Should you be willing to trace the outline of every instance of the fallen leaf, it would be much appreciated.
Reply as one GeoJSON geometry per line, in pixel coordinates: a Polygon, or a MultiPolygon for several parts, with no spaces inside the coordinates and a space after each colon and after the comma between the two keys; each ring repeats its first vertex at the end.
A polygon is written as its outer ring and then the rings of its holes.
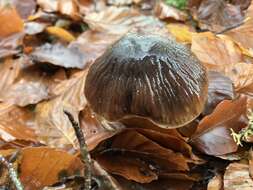
{"type": "Polygon", "coordinates": [[[59,38],[67,42],[71,42],[71,41],[75,40],[75,38],[71,33],[64,29],[56,26],[50,26],[46,28],[46,31],[50,34],[59,38]]]}
{"type": "Polygon", "coordinates": [[[248,18],[245,22],[245,23],[238,27],[234,29],[227,31],[225,34],[229,36],[238,43],[242,45],[244,47],[252,50],[253,46],[253,39],[252,41],[253,33],[253,3],[251,3],[251,4],[247,11],[246,16],[248,18]]]}
{"type": "Polygon", "coordinates": [[[22,65],[21,59],[14,60],[12,59],[5,59],[4,63],[1,63],[0,66],[0,100],[3,101],[3,99],[2,97],[4,93],[9,86],[13,84],[19,73],[21,69],[22,65]]]}
{"type": "Polygon", "coordinates": [[[223,71],[225,66],[235,63],[241,62],[243,61],[243,57],[242,53],[239,48],[233,41],[226,38],[220,38],[209,32],[205,32],[207,33],[193,33],[192,38],[192,44],[191,49],[192,51],[197,57],[205,66],[207,69],[212,70],[219,71],[219,72],[223,71]]]}
{"type": "Polygon", "coordinates": [[[38,5],[45,11],[48,12],[60,12],[62,14],[70,16],[73,19],[78,19],[78,6],[76,2],[77,1],[71,0],[57,0],[59,1],[51,0],[37,0],[38,5]]]}
{"type": "Polygon", "coordinates": [[[188,167],[186,158],[184,157],[182,153],[178,152],[176,152],[172,151],[174,150],[168,149],[149,139],[142,134],[139,133],[133,130],[126,130],[115,137],[112,143],[112,148],[123,149],[128,150],[132,150],[140,152],[148,153],[153,154],[162,158],[168,159],[168,161],[174,164],[174,170],[179,170],[184,171],[189,169],[188,167]]]}
{"type": "MultiPolygon", "coordinates": [[[[38,65],[34,65],[23,68],[15,79],[15,81],[9,82],[2,93],[0,93],[0,96],[3,101],[13,104],[21,106],[26,106],[31,104],[35,104],[43,100],[48,99],[51,95],[51,91],[60,81],[64,79],[65,73],[61,70],[51,73],[49,72],[47,73],[41,69],[40,69],[38,65]]],[[[20,59],[22,65],[27,64],[26,59],[20,59]]]]}
{"type": "Polygon", "coordinates": [[[8,4],[4,5],[0,4],[0,24],[1,22],[0,29],[0,39],[11,35],[15,33],[18,33],[23,31],[23,22],[16,10],[11,4],[8,4]],[[10,19],[11,17],[11,21],[10,23],[10,19]]]}
{"type": "Polygon", "coordinates": [[[35,0],[11,0],[12,4],[16,7],[17,12],[18,12],[22,19],[26,19],[35,12],[36,8],[36,4],[35,0]]]}
{"type": "Polygon", "coordinates": [[[34,122],[34,116],[32,112],[25,108],[22,108],[18,107],[5,103],[0,103],[0,138],[6,142],[9,142],[15,140],[29,140],[34,142],[38,141],[35,132],[33,128],[34,128],[36,124],[34,122]]]}
{"type": "Polygon", "coordinates": [[[107,32],[111,34],[115,34],[122,35],[130,31],[137,30],[148,32],[147,31],[153,32],[160,31],[163,24],[159,20],[152,16],[145,16],[140,14],[140,13],[133,9],[124,7],[115,7],[111,6],[111,7],[105,9],[99,12],[93,12],[89,14],[88,14],[84,17],[84,21],[88,24],[91,30],[96,31],[103,32],[107,32]]]}
{"type": "Polygon", "coordinates": [[[121,37],[120,35],[111,34],[106,32],[98,32],[90,30],[87,30],[82,34],[74,41],[70,43],[69,47],[75,49],[75,48],[79,50],[83,55],[83,64],[88,65],[94,62],[97,58],[103,54],[108,47],[121,37]]]}
{"type": "Polygon", "coordinates": [[[247,126],[248,121],[246,113],[247,111],[247,97],[241,97],[235,100],[225,100],[220,103],[215,109],[212,114],[205,117],[201,120],[197,129],[195,133],[191,138],[191,142],[197,149],[206,154],[211,155],[222,155],[230,153],[237,151],[238,146],[233,139],[231,135],[231,128],[236,132],[238,132],[243,128],[247,126]]]}
{"type": "Polygon", "coordinates": [[[253,72],[253,66],[252,64],[242,63],[236,63],[229,65],[224,68],[224,74],[230,78],[233,82],[235,87],[235,91],[238,93],[241,93],[251,95],[253,94],[253,80],[252,76],[253,72]]]}
{"type": "Polygon", "coordinates": [[[2,58],[10,56],[17,54],[21,51],[18,47],[22,45],[24,34],[25,33],[17,33],[12,35],[11,35],[2,39],[0,39],[0,58],[2,58]]]}
{"type": "Polygon", "coordinates": [[[208,185],[207,190],[223,190],[223,180],[221,175],[218,174],[212,178],[209,182],[208,185]]]}
{"type": "Polygon", "coordinates": [[[82,69],[86,66],[83,60],[84,58],[83,54],[76,48],[70,48],[66,47],[61,44],[55,44],[53,45],[48,43],[44,45],[35,49],[35,51],[31,53],[31,56],[34,61],[51,63],[55,65],[60,66],[67,68],[77,68],[82,69]]]}
{"type": "Polygon", "coordinates": [[[154,9],[154,13],[158,18],[163,20],[168,19],[173,19],[179,21],[186,21],[187,17],[187,14],[185,12],[181,11],[180,10],[168,5],[165,3],[161,1],[162,2],[157,3],[154,9]]]}
{"type": "Polygon", "coordinates": [[[175,37],[178,42],[187,43],[191,43],[192,41],[192,31],[191,33],[190,29],[187,25],[177,24],[168,24],[167,27],[168,28],[170,33],[175,37]]]}
{"type": "Polygon", "coordinates": [[[212,112],[220,102],[226,99],[227,100],[231,100],[235,98],[235,93],[233,84],[231,79],[225,76],[220,73],[213,71],[209,71],[208,74],[208,79],[209,83],[208,88],[208,96],[207,101],[205,105],[204,111],[202,113],[203,115],[207,115],[212,113],[212,112]]]}
{"type": "Polygon", "coordinates": [[[231,163],[226,169],[224,176],[224,190],[239,190],[237,189],[244,190],[251,190],[253,187],[253,180],[250,178],[249,173],[249,166],[248,164],[238,163],[231,163]]]}
{"type": "Polygon", "coordinates": [[[51,185],[59,181],[59,179],[64,173],[65,177],[80,173],[80,169],[81,171],[83,166],[81,160],[77,157],[67,153],[61,150],[45,147],[32,147],[30,148],[26,148],[21,151],[20,170],[20,179],[23,184],[27,190],[42,189],[43,187],[51,185]]]}
{"type": "Polygon", "coordinates": [[[128,157],[125,156],[127,155],[123,155],[117,154],[119,155],[111,154],[104,154],[97,157],[96,158],[96,159],[102,166],[104,168],[109,172],[113,174],[115,174],[123,176],[127,179],[136,181],[140,183],[149,183],[154,180],[158,180],[158,177],[155,172],[154,172],[143,162],[139,159],[128,157]]]}
{"type": "Polygon", "coordinates": [[[110,138],[118,132],[117,130],[111,131],[106,129],[97,119],[95,115],[96,114],[93,114],[88,106],[86,106],[84,110],[82,110],[79,117],[80,119],[80,127],[82,128],[85,138],[85,140],[89,150],[93,150],[98,144],[106,139],[110,138]]]}
{"type": "Polygon", "coordinates": [[[200,5],[197,10],[193,9],[192,10],[192,11],[199,23],[200,28],[203,29],[207,29],[213,32],[219,33],[233,27],[237,26],[243,22],[244,18],[244,14],[239,5],[234,5],[222,0],[204,0],[202,1],[201,1],[200,5]]]}
{"type": "Polygon", "coordinates": [[[36,120],[38,127],[36,130],[39,139],[46,144],[53,147],[62,148],[69,148],[69,146],[77,148],[76,136],[73,128],[68,118],[64,113],[65,110],[72,114],[76,121],[78,121],[78,116],[79,112],[85,107],[86,103],[86,99],[84,95],[84,86],[86,74],[86,70],[78,73],[68,80],[70,84],[66,89],[62,90],[60,95],[48,101],[40,102],[42,103],[37,104],[35,112],[36,112],[36,120]]]}

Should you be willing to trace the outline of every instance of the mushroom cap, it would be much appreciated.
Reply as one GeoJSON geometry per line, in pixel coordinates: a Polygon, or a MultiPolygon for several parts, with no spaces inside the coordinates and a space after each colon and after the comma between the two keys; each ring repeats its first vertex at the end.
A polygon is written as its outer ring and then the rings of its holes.
{"type": "Polygon", "coordinates": [[[95,113],[110,121],[117,121],[125,118],[134,117],[144,117],[164,128],[174,128],[182,126],[190,122],[198,116],[203,109],[207,95],[207,91],[208,83],[205,69],[198,60],[187,47],[167,38],[156,35],[144,35],[129,33],[115,43],[100,57],[92,64],[88,72],[85,87],[85,93],[88,103],[95,113]]]}

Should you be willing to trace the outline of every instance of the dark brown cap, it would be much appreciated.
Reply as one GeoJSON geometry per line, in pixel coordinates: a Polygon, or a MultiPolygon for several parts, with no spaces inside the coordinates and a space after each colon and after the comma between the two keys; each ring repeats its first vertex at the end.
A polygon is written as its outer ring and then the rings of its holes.
{"type": "Polygon", "coordinates": [[[131,33],[126,35],[114,44],[99,58],[94,63],[90,68],[87,77],[85,87],[85,94],[89,104],[93,111],[107,120],[111,121],[115,121],[131,117],[142,117],[150,119],[153,122],[164,128],[171,128],[183,126],[191,121],[199,115],[203,109],[207,95],[208,82],[205,70],[198,60],[187,47],[167,38],[156,35],[142,35],[131,33]]]}

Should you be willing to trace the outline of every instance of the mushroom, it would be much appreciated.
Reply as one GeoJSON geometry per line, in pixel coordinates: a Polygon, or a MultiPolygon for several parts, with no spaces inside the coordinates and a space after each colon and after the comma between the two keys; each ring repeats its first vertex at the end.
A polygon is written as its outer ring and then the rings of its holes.
{"type": "Polygon", "coordinates": [[[187,47],[167,38],[158,35],[129,33],[116,42],[100,57],[92,64],[88,72],[85,87],[85,94],[89,105],[94,112],[108,121],[119,121],[123,119],[134,117],[139,117],[147,119],[163,128],[174,128],[183,126],[195,119],[202,111],[207,97],[208,80],[205,69],[198,60],[187,47]]]}

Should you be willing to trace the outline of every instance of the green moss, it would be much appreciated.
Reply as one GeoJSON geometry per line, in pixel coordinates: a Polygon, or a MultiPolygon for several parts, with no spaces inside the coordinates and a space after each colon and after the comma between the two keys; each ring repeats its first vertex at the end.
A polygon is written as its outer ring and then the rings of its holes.
{"type": "Polygon", "coordinates": [[[251,110],[249,116],[248,114],[249,123],[247,127],[243,129],[238,133],[234,132],[232,128],[231,130],[232,132],[231,134],[234,140],[237,144],[238,145],[242,146],[242,141],[247,141],[248,138],[253,135],[253,113],[251,110]]]}
{"type": "Polygon", "coordinates": [[[165,3],[171,6],[175,7],[179,9],[184,9],[186,6],[187,0],[165,0],[165,3]]]}

